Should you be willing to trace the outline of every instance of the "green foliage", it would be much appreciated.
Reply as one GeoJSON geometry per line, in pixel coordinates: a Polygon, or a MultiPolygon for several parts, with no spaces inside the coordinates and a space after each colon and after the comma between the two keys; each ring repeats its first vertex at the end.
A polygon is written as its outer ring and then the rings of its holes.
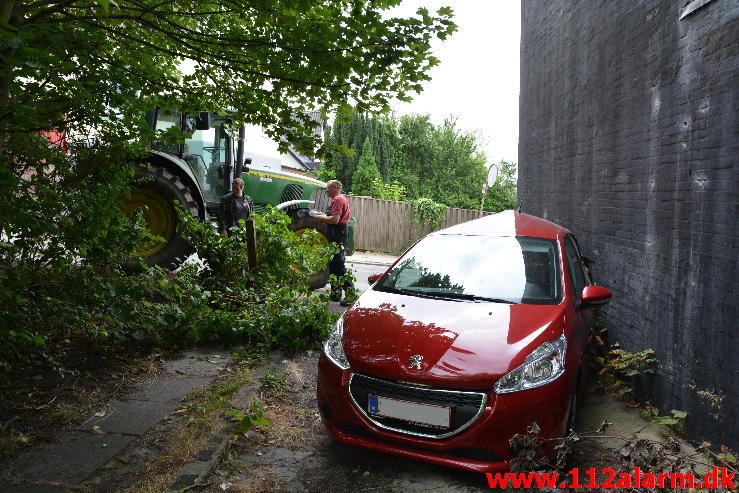
{"type": "Polygon", "coordinates": [[[599,318],[591,329],[589,345],[593,354],[592,360],[598,372],[600,379],[600,385],[608,392],[626,399],[637,400],[639,393],[638,386],[642,377],[656,372],[657,361],[654,355],[654,350],[650,348],[634,353],[624,350],[617,342],[607,348],[606,340],[607,328],[602,326],[599,318]]]}
{"type": "Polygon", "coordinates": [[[353,174],[352,185],[352,195],[363,195],[376,197],[381,193],[376,187],[376,183],[381,181],[381,176],[376,164],[376,161],[372,149],[371,141],[368,137],[364,143],[358,166],[353,174]]]}
{"type": "Polygon", "coordinates": [[[607,391],[625,397],[636,399],[638,392],[636,386],[639,382],[639,378],[643,375],[655,373],[656,363],[654,356],[654,350],[650,348],[636,353],[629,352],[621,348],[616,342],[603,358],[596,359],[597,363],[601,365],[601,369],[599,373],[602,378],[602,382],[607,391]]]}
{"type": "Polygon", "coordinates": [[[392,167],[395,154],[395,135],[393,119],[386,117],[372,117],[366,114],[355,112],[348,118],[337,118],[331,130],[326,136],[326,144],[342,152],[335,152],[322,167],[331,171],[324,175],[319,171],[319,178],[323,179],[334,178],[339,179],[348,190],[352,190],[354,194],[354,176],[359,164],[362,155],[372,155],[381,180],[388,180],[392,167]],[[369,150],[364,148],[369,139],[369,150]]]}
{"type": "Polygon", "coordinates": [[[380,180],[373,180],[373,187],[377,194],[376,198],[394,201],[402,201],[406,195],[406,189],[396,181],[389,183],[384,183],[380,180]]]}
{"type": "MultiPolygon", "coordinates": [[[[0,104],[0,270],[0,371],[6,372],[18,362],[51,364],[61,370],[65,341],[88,345],[91,352],[111,345],[132,343],[149,348],[216,340],[228,342],[246,340],[259,347],[301,348],[315,341],[333,322],[322,295],[307,290],[305,276],[328,258],[324,250],[307,248],[286,227],[286,219],[271,212],[255,219],[259,244],[257,270],[247,269],[241,233],[228,238],[218,236],[206,225],[180,217],[183,232],[196,246],[207,268],[190,263],[175,273],[153,268],[128,277],[119,270],[121,259],[146,237],[140,214],[128,217],[119,211],[119,198],[127,196],[133,163],[144,161],[151,133],[142,115],[154,106],[221,112],[233,109],[236,122],[259,124],[275,141],[297,143],[305,152],[329,153],[341,145],[318,146],[311,136],[315,124],[303,111],[317,109],[344,118],[355,109],[361,113],[385,111],[391,98],[405,99],[420,90],[430,68],[439,62],[430,52],[432,38],[444,39],[456,30],[448,7],[431,16],[425,8],[412,18],[389,18],[381,14],[397,2],[389,0],[352,2],[352,8],[330,1],[268,3],[227,0],[214,9],[212,3],[186,0],[173,4],[150,1],[8,2],[1,15],[0,104]]],[[[391,159],[389,146],[372,147],[381,175],[388,180],[391,159]]]]}
{"type": "Polygon", "coordinates": [[[444,218],[447,207],[443,204],[439,204],[428,198],[421,198],[412,202],[413,210],[415,214],[415,220],[422,225],[431,225],[432,229],[437,229],[444,218]]]}
{"type": "MultiPolygon", "coordinates": [[[[449,119],[440,126],[432,124],[428,115],[415,115],[378,117],[356,114],[346,121],[337,119],[326,138],[329,145],[345,149],[345,153],[329,158],[319,176],[323,179],[337,177],[354,195],[368,195],[389,200],[429,198],[453,207],[479,209],[482,197],[482,187],[486,179],[488,164],[479,149],[479,137],[473,133],[460,130],[455,120],[449,119]],[[362,163],[363,156],[373,156],[380,176],[366,170],[368,163],[362,163]],[[353,182],[360,180],[359,187],[353,182]]],[[[501,160],[498,181],[487,193],[484,210],[497,211],[516,208],[516,164],[501,160]]]]}
{"type": "Polygon", "coordinates": [[[498,175],[494,184],[488,190],[483,209],[492,212],[499,212],[505,210],[513,210],[517,208],[517,165],[514,163],[503,160],[498,163],[498,175]]]}
{"type": "MultiPolygon", "coordinates": [[[[739,466],[739,459],[736,453],[731,450],[723,444],[720,448],[720,452],[710,452],[713,457],[721,463],[726,465],[736,470],[739,466]]],[[[702,449],[706,450],[710,450],[711,443],[707,442],[703,442],[702,449]]]]}
{"type": "MultiPolygon", "coordinates": [[[[260,284],[267,286],[291,287],[301,292],[307,291],[309,273],[315,272],[324,268],[338,248],[335,244],[323,244],[319,233],[313,230],[306,230],[299,236],[295,235],[289,228],[291,220],[286,214],[268,205],[266,213],[254,215],[258,247],[257,252],[257,259],[258,267],[255,272],[260,284]]],[[[241,231],[237,231],[236,237],[240,238],[241,231]]]]}
{"type": "Polygon", "coordinates": [[[398,127],[399,156],[396,160],[391,179],[396,180],[408,190],[410,198],[433,197],[435,201],[454,207],[469,209],[479,208],[482,190],[487,170],[484,156],[479,150],[479,145],[475,134],[459,130],[455,119],[447,119],[442,126],[433,126],[428,116],[411,115],[401,117],[398,127]]]}
{"type": "Polygon", "coordinates": [[[654,357],[654,350],[650,348],[636,353],[629,352],[620,348],[619,344],[615,343],[604,359],[604,364],[606,368],[618,376],[631,377],[642,374],[655,372],[656,360],[654,357]]]}
{"type": "MultiPolygon", "coordinates": [[[[315,123],[305,113],[305,109],[347,115],[350,101],[361,111],[387,110],[389,100],[419,91],[429,69],[439,62],[429,50],[433,38],[444,39],[456,30],[447,7],[432,16],[424,9],[412,18],[388,18],[381,13],[396,2],[359,0],[350,9],[331,1],[285,2],[226,0],[215,8],[208,2],[185,0],[172,4],[149,0],[81,2],[5,2],[0,17],[0,141],[0,304],[0,370],[7,370],[15,360],[52,359],[49,349],[72,334],[98,341],[138,331],[157,335],[146,340],[160,341],[180,337],[182,341],[197,340],[207,334],[225,334],[254,323],[250,314],[234,315],[232,309],[240,302],[237,264],[218,256],[233,251],[231,242],[203,239],[212,277],[222,274],[228,281],[223,289],[206,286],[189,274],[173,280],[157,269],[138,278],[122,278],[118,268],[121,259],[146,237],[140,215],[129,218],[119,212],[119,198],[127,195],[132,163],[144,161],[151,133],[143,117],[153,106],[220,112],[233,109],[236,122],[260,124],[275,141],[296,143],[307,152],[328,152],[336,146],[319,147],[312,137],[315,123]],[[194,297],[183,306],[178,305],[189,291],[194,297]],[[148,297],[154,291],[162,297],[155,301],[148,297]]],[[[279,269],[260,268],[259,281],[254,272],[246,276],[246,284],[271,286],[279,269]]],[[[300,268],[313,262],[311,253],[295,260],[300,268]]],[[[274,245],[268,258],[279,264],[274,245]]],[[[246,303],[256,303],[260,297],[252,294],[246,303]]],[[[203,230],[193,234],[205,238],[203,230]]]]}
{"type": "MultiPolygon", "coordinates": [[[[396,2],[358,0],[349,8],[333,1],[281,2],[226,0],[215,6],[198,0],[183,0],[174,5],[153,1],[82,2],[77,0],[63,4],[10,2],[5,10],[0,42],[3,46],[0,113],[6,119],[12,115],[14,127],[28,133],[44,125],[131,129],[133,120],[120,125],[123,114],[142,115],[142,109],[155,106],[222,111],[234,108],[240,121],[262,125],[269,135],[296,143],[312,134],[313,123],[301,110],[321,109],[327,114],[346,114],[351,100],[361,111],[385,111],[394,96],[405,100],[420,90],[430,68],[438,64],[430,46],[433,38],[444,39],[456,30],[448,7],[431,16],[425,9],[412,18],[390,18],[382,13],[396,2]]],[[[316,144],[308,137],[306,146],[316,144]]]]}
{"type": "Polygon", "coordinates": [[[264,390],[275,394],[279,396],[283,396],[288,387],[287,376],[286,372],[273,373],[274,368],[268,368],[265,373],[265,374],[260,380],[260,387],[264,390]]]}
{"type": "Polygon", "coordinates": [[[261,400],[255,399],[250,405],[248,409],[237,409],[226,411],[225,415],[232,418],[236,422],[238,423],[240,431],[245,434],[254,426],[272,426],[271,422],[267,420],[264,414],[265,410],[261,400]]]}
{"type": "Polygon", "coordinates": [[[660,424],[674,426],[684,422],[688,415],[686,412],[678,410],[671,410],[669,415],[659,415],[658,410],[652,407],[649,407],[642,412],[642,415],[656,424],[660,424]]]}
{"type": "Polygon", "coordinates": [[[288,229],[289,218],[280,211],[269,209],[264,215],[255,217],[258,242],[258,270],[248,271],[241,229],[231,237],[219,236],[212,227],[182,214],[182,232],[198,249],[206,263],[205,267],[188,261],[176,273],[153,267],[134,275],[124,275],[115,265],[104,269],[86,262],[71,268],[52,264],[43,269],[36,269],[34,264],[19,263],[0,270],[0,293],[8,308],[0,314],[0,379],[18,362],[50,365],[63,372],[64,349],[71,343],[86,345],[90,354],[117,345],[134,343],[141,348],[181,347],[204,342],[236,343],[246,342],[262,350],[280,348],[290,353],[316,343],[326,336],[337,317],[328,310],[328,300],[324,293],[309,291],[307,273],[319,263],[325,264],[334,251],[334,246],[308,246],[309,235],[297,236],[288,229]]]}
{"type": "Polygon", "coordinates": [[[106,339],[116,331],[117,321],[109,319],[117,301],[108,298],[119,291],[121,282],[113,279],[121,273],[118,267],[123,257],[144,236],[140,216],[127,217],[120,212],[118,198],[126,193],[131,170],[128,166],[107,166],[110,152],[123,155],[132,150],[126,146],[115,146],[98,143],[71,143],[65,148],[76,155],[73,166],[64,150],[36,134],[16,134],[0,151],[0,158],[6,162],[0,169],[0,195],[5,205],[0,210],[0,237],[6,240],[0,245],[0,303],[4,308],[0,314],[0,373],[8,370],[14,361],[41,361],[55,365],[54,344],[75,332],[78,325],[89,324],[90,338],[106,339]],[[97,307],[89,310],[89,303],[97,307]]]}
{"type": "Polygon", "coordinates": [[[257,268],[253,271],[248,268],[245,245],[245,227],[233,228],[230,237],[221,236],[212,228],[182,213],[183,235],[194,247],[205,265],[205,274],[203,283],[211,294],[211,305],[213,309],[202,323],[209,327],[208,333],[220,334],[222,338],[246,338],[253,344],[266,349],[281,348],[290,354],[324,338],[336,318],[327,309],[326,294],[311,291],[309,287],[309,273],[324,267],[335,251],[335,245],[315,246],[315,231],[307,231],[300,237],[289,230],[290,217],[269,205],[265,213],[253,215],[257,241],[257,268]]]}

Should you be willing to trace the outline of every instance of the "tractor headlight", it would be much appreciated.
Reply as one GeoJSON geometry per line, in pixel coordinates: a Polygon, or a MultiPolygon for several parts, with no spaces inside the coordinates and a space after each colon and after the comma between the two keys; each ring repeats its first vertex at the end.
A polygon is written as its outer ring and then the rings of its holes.
{"type": "Polygon", "coordinates": [[[523,364],[505,375],[495,383],[493,390],[499,394],[516,392],[542,386],[554,381],[563,374],[565,369],[564,364],[567,343],[563,334],[558,339],[544,343],[527,356],[523,364]]]}

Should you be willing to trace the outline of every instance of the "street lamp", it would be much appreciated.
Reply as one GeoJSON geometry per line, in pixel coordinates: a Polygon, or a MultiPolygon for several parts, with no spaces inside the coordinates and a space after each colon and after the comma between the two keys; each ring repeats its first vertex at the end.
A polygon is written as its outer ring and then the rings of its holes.
{"type": "Polygon", "coordinates": [[[487,173],[487,177],[482,189],[482,199],[480,209],[482,212],[488,191],[488,189],[494,185],[497,179],[498,173],[498,166],[495,164],[491,164],[488,168],[487,173]]]}

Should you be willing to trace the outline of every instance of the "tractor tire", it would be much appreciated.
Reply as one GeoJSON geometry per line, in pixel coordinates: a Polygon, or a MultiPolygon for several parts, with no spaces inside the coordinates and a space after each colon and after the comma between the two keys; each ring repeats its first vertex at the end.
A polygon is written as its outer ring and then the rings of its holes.
{"type": "MultiPolygon", "coordinates": [[[[321,244],[329,244],[327,224],[316,222],[309,214],[307,209],[299,209],[291,214],[292,222],[289,229],[299,235],[304,231],[308,229],[314,229],[322,235],[321,244]]],[[[310,285],[311,289],[320,289],[328,284],[330,273],[329,272],[328,265],[323,269],[310,275],[310,285]]]]}
{"type": "Polygon", "coordinates": [[[172,269],[178,267],[194,250],[177,232],[178,221],[174,201],[178,201],[180,206],[194,216],[199,217],[199,207],[190,190],[181,179],[164,168],[154,165],[150,167],[136,167],[130,200],[125,206],[126,212],[142,209],[144,218],[151,232],[165,240],[143,244],[125,260],[124,268],[129,271],[138,270],[140,258],[145,257],[148,265],[172,269]]]}

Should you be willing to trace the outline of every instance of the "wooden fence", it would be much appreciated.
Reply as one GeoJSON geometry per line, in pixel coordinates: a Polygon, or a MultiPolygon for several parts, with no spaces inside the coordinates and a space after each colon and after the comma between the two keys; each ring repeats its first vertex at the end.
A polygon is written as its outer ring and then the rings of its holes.
{"type": "MultiPolygon", "coordinates": [[[[400,253],[415,241],[431,231],[430,226],[421,227],[415,220],[413,209],[411,203],[382,200],[369,197],[355,196],[347,196],[351,210],[351,214],[356,222],[354,229],[354,246],[356,250],[361,250],[394,253],[400,253]]],[[[441,229],[482,217],[491,213],[472,210],[453,208],[447,208],[445,216],[439,228],[441,229]]],[[[322,189],[315,197],[315,203],[314,208],[325,211],[328,206],[329,200],[322,189]]]]}

